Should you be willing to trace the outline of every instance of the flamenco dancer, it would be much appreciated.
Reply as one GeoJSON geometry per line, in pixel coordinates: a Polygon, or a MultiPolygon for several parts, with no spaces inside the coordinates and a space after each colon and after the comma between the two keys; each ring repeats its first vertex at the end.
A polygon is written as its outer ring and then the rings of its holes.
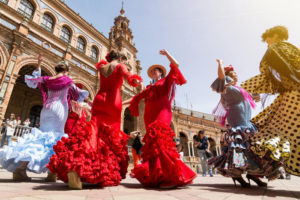
{"type": "MultiPolygon", "coordinates": [[[[53,152],[52,146],[64,135],[64,128],[68,115],[68,95],[71,100],[83,101],[89,94],[86,90],[81,90],[75,86],[71,79],[67,76],[69,68],[67,64],[62,62],[55,67],[56,75],[52,77],[46,76],[41,76],[41,71],[42,55],[40,55],[38,61],[38,65],[32,76],[28,75],[25,75],[25,81],[28,86],[32,88],[39,88],[42,93],[44,103],[40,118],[40,129],[33,128],[30,134],[24,134],[22,138],[18,138],[18,142],[14,142],[0,150],[0,163],[2,167],[13,173],[13,180],[20,181],[30,181],[31,179],[26,175],[26,170],[37,173],[48,172],[47,165],[53,152]]],[[[56,181],[56,176],[50,173],[49,172],[46,181],[56,181]]]]}
{"type": "Polygon", "coordinates": [[[300,49],[285,41],[288,39],[288,31],[286,27],[280,26],[275,26],[265,31],[262,35],[262,40],[268,44],[268,48],[260,63],[260,70],[261,74],[254,77],[244,82],[241,86],[249,92],[255,94],[279,94],[273,103],[251,120],[258,129],[258,133],[251,139],[252,143],[251,149],[259,156],[271,159],[276,163],[283,163],[286,171],[291,174],[300,176],[300,150],[299,146],[300,142],[300,49]]]}
{"type": "MultiPolygon", "coordinates": [[[[75,126],[78,121],[89,121],[91,117],[91,107],[89,103],[84,101],[82,102],[72,101],[74,100],[70,101],[70,105],[68,118],[66,122],[64,130],[66,134],[68,134],[72,132],[75,126]]],[[[83,89],[83,85],[79,83],[75,84],[78,88],[83,89]]]]}
{"type": "Polygon", "coordinates": [[[129,158],[128,154],[127,145],[128,136],[120,130],[122,105],[122,102],[120,89],[123,82],[123,77],[127,80],[129,84],[135,87],[139,84],[142,79],[137,75],[132,75],[126,68],[125,64],[127,57],[112,50],[106,57],[108,62],[104,61],[99,62],[96,66],[100,74],[100,89],[97,94],[92,105],[92,114],[91,121],[78,121],[75,127],[68,138],[63,137],[54,147],[55,154],[52,157],[48,166],[51,172],[57,174],[58,178],[68,183],[70,188],[77,189],[82,189],[82,182],[97,184],[101,187],[118,185],[126,176],[129,158]]]}
{"type": "Polygon", "coordinates": [[[172,118],[171,105],[175,95],[175,85],[181,85],[186,83],[185,79],[178,68],[178,64],[172,56],[165,50],[161,50],[159,54],[166,56],[170,62],[171,69],[168,75],[165,78],[166,70],[162,65],[152,65],[148,70],[148,76],[153,80],[153,84],[149,86],[142,92],[134,97],[131,102],[129,109],[133,115],[138,116],[139,114],[139,104],[142,99],[145,99],[145,107],[144,120],[147,132],[143,140],[145,144],[142,148],[142,164],[135,166],[130,175],[135,178],[145,186],[150,187],[171,188],[183,186],[192,183],[192,181],[197,175],[181,161],[174,142],[173,141],[175,135],[170,126],[171,120],[172,118]]]}
{"type": "MultiPolygon", "coordinates": [[[[209,164],[214,165],[223,176],[232,177],[234,184],[237,180],[243,187],[250,187],[250,179],[262,187],[266,187],[268,185],[259,179],[260,176],[266,176],[270,179],[273,179],[277,168],[263,168],[263,164],[268,163],[268,162],[262,160],[250,151],[250,138],[256,133],[256,127],[250,122],[251,116],[251,109],[256,107],[251,95],[242,88],[237,86],[238,76],[231,65],[224,68],[222,60],[217,59],[218,65],[218,77],[211,86],[214,91],[221,94],[221,99],[217,107],[213,113],[218,116],[220,121],[224,125],[227,118],[229,126],[232,127],[231,130],[228,130],[224,137],[226,146],[223,150],[222,155],[213,158],[209,160],[209,164]],[[242,178],[242,174],[247,172],[248,183],[242,178]]],[[[258,97],[254,96],[256,101],[260,101],[258,97]]]]}

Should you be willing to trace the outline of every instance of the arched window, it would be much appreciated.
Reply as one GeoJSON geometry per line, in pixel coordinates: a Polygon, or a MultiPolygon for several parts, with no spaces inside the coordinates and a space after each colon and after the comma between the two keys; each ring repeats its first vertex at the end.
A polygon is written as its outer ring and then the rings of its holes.
{"type": "Polygon", "coordinates": [[[81,37],[79,37],[77,41],[77,47],[76,48],[83,53],[85,52],[85,49],[86,45],[85,40],[81,37]]]}
{"type": "Polygon", "coordinates": [[[61,35],[60,38],[64,41],[68,43],[70,42],[71,38],[71,31],[65,26],[63,26],[61,31],[61,35]]]}
{"type": "Polygon", "coordinates": [[[52,17],[48,14],[44,14],[41,25],[42,27],[51,32],[53,31],[54,23],[54,21],[52,17]]]}
{"type": "Polygon", "coordinates": [[[98,57],[98,49],[94,46],[92,46],[91,51],[91,58],[96,61],[97,61],[98,57]]]}
{"type": "Polygon", "coordinates": [[[30,19],[33,17],[34,10],[34,6],[33,5],[30,1],[26,0],[21,0],[18,10],[18,12],[25,16],[26,17],[30,19]]]}

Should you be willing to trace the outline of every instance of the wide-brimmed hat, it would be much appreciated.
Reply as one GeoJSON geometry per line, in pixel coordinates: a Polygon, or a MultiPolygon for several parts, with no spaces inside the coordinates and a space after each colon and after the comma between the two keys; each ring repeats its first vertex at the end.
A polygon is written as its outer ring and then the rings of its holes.
{"type": "Polygon", "coordinates": [[[156,64],[151,66],[150,66],[147,71],[148,76],[151,78],[152,78],[151,73],[152,70],[156,68],[158,68],[162,70],[164,78],[165,76],[167,71],[165,67],[161,65],[156,64]]]}

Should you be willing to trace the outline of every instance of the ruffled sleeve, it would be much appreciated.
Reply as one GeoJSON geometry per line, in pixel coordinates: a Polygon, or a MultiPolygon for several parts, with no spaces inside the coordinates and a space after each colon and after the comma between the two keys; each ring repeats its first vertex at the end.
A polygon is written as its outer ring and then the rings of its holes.
{"type": "Polygon", "coordinates": [[[131,74],[127,69],[126,66],[122,65],[123,64],[119,64],[116,66],[118,69],[122,74],[127,81],[131,86],[136,87],[138,86],[137,81],[142,81],[142,79],[139,75],[135,74],[131,74]]]}
{"type": "Polygon", "coordinates": [[[28,87],[33,88],[37,88],[39,83],[43,83],[43,78],[41,76],[41,68],[38,68],[40,69],[36,71],[35,69],[32,74],[33,75],[25,75],[25,83],[26,83],[28,87]]]}
{"type": "Polygon", "coordinates": [[[230,83],[234,80],[228,76],[227,76],[223,79],[217,78],[212,84],[211,86],[212,90],[217,92],[218,93],[223,93],[226,88],[225,89],[225,85],[230,83]]]}
{"type": "Polygon", "coordinates": [[[130,111],[133,116],[139,116],[139,105],[142,99],[144,99],[146,97],[147,89],[145,90],[139,94],[134,96],[132,100],[131,101],[129,108],[130,111]]]}
{"type": "Polygon", "coordinates": [[[70,88],[69,93],[70,100],[74,100],[80,102],[84,101],[84,99],[85,99],[89,96],[89,92],[85,90],[83,90],[79,88],[74,84],[72,84],[70,88]]]}
{"type": "Polygon", "coordinates": [[[186,80],[179,69],[178,66],[175,65],[171,63],[170,66],[171,69],[169,73],[166,77],[166,82],[167,80],[168,85],[172,85],[174,83],[178,85],[182,85],[186,83],[187,82],[186,80]]]}
{"type": "Polygon", "coordinates": [[[99,71],[101,67],[107,64],[108,64],[108,62],[104,60],[102,60],[95,65],[95,66],[97,69],[99,71]]]}

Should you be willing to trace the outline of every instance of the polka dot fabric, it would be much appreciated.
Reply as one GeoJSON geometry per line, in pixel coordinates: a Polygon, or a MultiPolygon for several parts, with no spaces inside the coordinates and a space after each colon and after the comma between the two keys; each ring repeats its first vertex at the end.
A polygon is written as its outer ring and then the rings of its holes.
{"type": "MultiPolygon", "coordinates": [[[[257,127],[259,131],[251,140],[253,144],[251,148],[253,152],[261,156],[269,155],[274,160],[283,162],[286,170],[289,173],[300,176],[300,87],[299,83],[294,82],[283,76],[281,78],[281,83],[285,89],[285,92],[280,92],[280,93],[272,104],[251,120],[257,127]]],[[[268,72],[266,63],[261,63],[261,75],[256,76],[246,81],[241,86],[250,93],[260,94],[263,93],[277,93],[268,80],[266,75],[268,72]]]]}

